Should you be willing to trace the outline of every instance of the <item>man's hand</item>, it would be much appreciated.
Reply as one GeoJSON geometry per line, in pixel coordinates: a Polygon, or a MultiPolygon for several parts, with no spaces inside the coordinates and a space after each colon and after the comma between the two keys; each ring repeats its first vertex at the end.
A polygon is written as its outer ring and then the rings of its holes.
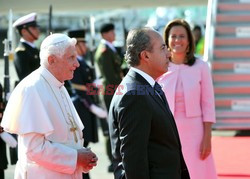
{"type": "Polygon", "coordinates": [[[4,142],[12,148],[15,148],[17,146],[17,142],[15,138],[10,134],[6,132],[2,132],[0,135],[0,136],[4,142]]]}
{"type": "Polygon", "coordinates": [[[84,173],[88,173],[93,167],[97,165],[97,161],[98,159],[96,155],[88,148],[77,149],[78,154],[77,163],[78,166],[82,167],[84,173]]]}

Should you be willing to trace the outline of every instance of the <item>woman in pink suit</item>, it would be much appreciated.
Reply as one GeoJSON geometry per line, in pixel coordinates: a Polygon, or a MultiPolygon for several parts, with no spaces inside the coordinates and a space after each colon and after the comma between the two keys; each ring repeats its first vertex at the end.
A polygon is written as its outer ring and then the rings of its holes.
{"type": "Polygon", "coordinates": [[[161,76],[158,81],[162,86],[169,104],[171,110],[174,116],[182,144],[182,150],[190,175],[191,179],[216,179],[217,177],[211,149],[211,127],[215,120],[214,96],[213,87],[210,71],[207,63],[194,57],[194,40],[189,25],[185,20],[177,19],[168,23],[164,32],[164,37],[165,43],[171,52],[172,56],[170,61],[168,72],[161,76]]]}

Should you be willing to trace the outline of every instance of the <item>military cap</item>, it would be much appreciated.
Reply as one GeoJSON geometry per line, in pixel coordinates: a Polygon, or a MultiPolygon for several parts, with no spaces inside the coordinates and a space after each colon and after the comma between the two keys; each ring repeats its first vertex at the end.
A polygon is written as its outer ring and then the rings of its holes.
{"type": "Polygon", "coordinates": [[[23,16],[19,18],[13,23],[13,27],[18,28],[16,29],[20,30],[24,28],[30,27],[31,26],[36,27],[38,26],[36,20],[37,14],[35,13],[30,13],[30,14],[23,16]]]}
{"type": "Polygon", "coordinates": [[[110,23],[105,23],[107,24],[103,24],[100,29],[100,32],[103,33],[108,32],[112,30],[114,30],[115,27],[114,24],[110,23]]]}
{"type": "Polygon", "coordinates": [[[72,38],[76,38],[77,41],[81,41],[86,42],[85,35],[85,30],[81,29],[77,30],[69,30],[68,32],[68,36],[72,38]]]}

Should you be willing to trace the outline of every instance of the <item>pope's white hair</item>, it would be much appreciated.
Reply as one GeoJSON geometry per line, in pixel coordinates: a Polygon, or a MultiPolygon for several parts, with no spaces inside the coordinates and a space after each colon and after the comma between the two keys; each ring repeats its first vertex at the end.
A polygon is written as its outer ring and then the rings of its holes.
{"type": "Polygon", "coordinates": [[[55,34],[50,35],[44,39],[41,45],[40,50],[40,65],[43,66],[47,67],[48,65],[48,58],[50,55],[54,55],[60,58],[65,54],[65,50],[69,47],[71,46],[75,46],[77,41],[76,40],[75,38],[71,38],[64,34],[59,33],[55,33],[55,34]]]}

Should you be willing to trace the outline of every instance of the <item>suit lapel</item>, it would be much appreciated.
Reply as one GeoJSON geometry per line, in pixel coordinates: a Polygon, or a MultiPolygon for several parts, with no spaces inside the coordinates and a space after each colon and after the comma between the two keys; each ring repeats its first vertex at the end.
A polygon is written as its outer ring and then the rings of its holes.
{"type": "MultiPolygon", "coordinates": [[[[151,86],[146,79],[144,79],[141,75],[137,73],[132,70],[129,70],[128,75],[132,78],[139,82],[138,86],[139,85],[143,85],[151,87],[152,88],[151,90],[154,90],[153,87],[152,87],[151,86]]],[[[166,106],[160,97],[154,92],[154,94],[146,88],[147,92],[161,107],[165,112],[169,112],[170,110],[167,109],[168,105],[166,108],[166,106]]]]}
{"type": "MultiPolygon", "coordinates": [[[[148,93],[159,105],[165,112],[169,117],[170,122],[175,134],[180,144],[180,141],[178,132],[177,127],[175,123],[174,118],[171,112],[166,99],[166,104],[164,104],[164,103],[156,93],[152,94],[146,87],[146,89],[148,93]]],[[[138,82],[138,85],[147,85],[151,87],[151,86],[147,81],[147,80],[143,78],[140,74],[137,73],[130,69],[127,75],[128,75],[136,81],[138,82]]]]}
{"type": "Polygon", "coordinates": [[[162,100],[161,98],[160,100],[160,96],[159,96],[155,93],[156,94],[151,94],[149,93],[152,98],[161,106],[161,108],[167,112],[170,112],[168,111],[166,106],[162,100]]]}
{"type": "Polygon", "coordinates": [[[158,95],[151,95],[155,101],[159,104],[164,111],[170,116],[169,119],[174,131],[175,131],[176,136],[178,136],[178,133],[177,128],[175,123],[174,118],[171,111],[170,111],[167,100],[166,103],[166,104],[162,101],[158,95]]]}

